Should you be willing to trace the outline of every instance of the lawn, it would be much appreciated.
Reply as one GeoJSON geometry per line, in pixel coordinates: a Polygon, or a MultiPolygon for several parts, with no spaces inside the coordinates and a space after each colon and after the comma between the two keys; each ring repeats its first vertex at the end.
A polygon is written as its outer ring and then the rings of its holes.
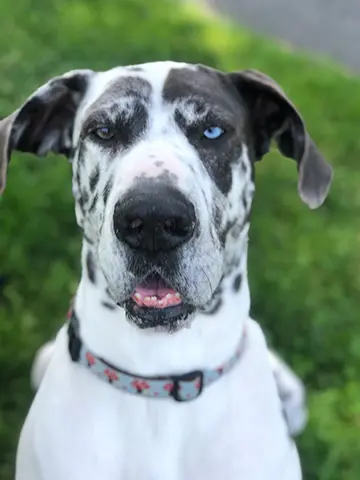
{"type": "MultiPolygon", "coordinates": [[[[106,69],[119,64],[168,59],[205,63],[224,70],[258,68],[278,81],[302,113],[312,137],[335,169],[335,178],[330,196],[321,210],[309,211],[297,196],[297,176],[295,163],[272,153],[257,166],[257,188],[250,241],[250,275],[253,315],[264,327],[270,341],[303,378],[309,390],[310,424],[299,442],[306,480],[358,480],[360,476],[360,294],[360,247],[360,192],[359,185],[360,149],[360,79],[328,61],[294,51],[287,45],[261,38],[246,30],[204,14],[195,8],[167,0],[15,0],[2,0],[0,4],[0,72],[0,115],[8,114],[42,83],[53,76],[75,68],[106,69]]],[[[69,164],[62,158],[49,157],[41,160],[26,155],[15,155],[11,163],[7,189],[0,203],[0,395],[0,480],[11,480],[18,433],[30,403],[29,370],[36,348],[55,333],[62,321],[78,278],[80,238],[74,219],[69,164]]]]}

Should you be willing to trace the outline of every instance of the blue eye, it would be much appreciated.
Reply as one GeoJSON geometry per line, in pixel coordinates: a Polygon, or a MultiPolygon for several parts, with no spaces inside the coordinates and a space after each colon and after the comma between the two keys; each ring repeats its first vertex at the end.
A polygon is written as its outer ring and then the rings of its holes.
{"type": "Polygon", "coordinates": [[[213,126],[209,127],[203,132],[204,137],[211,140],[216,139],[222,136],[225,132],[221,127],[213,126]]]}

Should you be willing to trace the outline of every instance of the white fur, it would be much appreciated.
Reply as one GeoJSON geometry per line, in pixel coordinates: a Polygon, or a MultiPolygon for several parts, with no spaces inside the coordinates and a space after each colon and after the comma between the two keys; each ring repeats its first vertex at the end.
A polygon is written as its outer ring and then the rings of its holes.
{"type": "MultiPolygon", "coordinates": [[[[80,321],[80,333],[83,340],[96,354],[122,369],[141,375],[159,375],[186,373],[195,369],[216,368],[232,356],[242,337],[246,335],[245,351],[234,369],[203,392],[196,401],[180,404],[171,400],[147,399],[124,393],[99,380],[84,368],[71,362],[68,352],[66,327],[62,327],[55,342],[39,353],[33,368],[32,380],[39,388],[22,431],[18,448],[16,480],[217,480],[221,479],[272,480],[301,480],[298,454],[285,422],[273,370],[280,370],[285,375],[276,377],[282,382],[290,375],[270,352],[271,365],[264,335],[256,322],[249,318],[250,300],[246,269],[247,251],[247,225],[239,236],[228,234],[224,253],[215,233],[211,208],[217,201],[224,211],[223,223],[237,221],[233,228],[240,228],[247,213],[238,201],[240,191],[251,204],[253,188],[250,178],[250,161],[244,144],[241,160],[247,168],[245,172],[239,165],[234,166],[232,188],[227,198],[216,188],[194,149],[173,121],[174,105],[164,104],[160,94],[170,69],[185,66],[168,62],[142,65],[144,72],[135,74],[147,79],[153,85],[148,129],[137,143],[111,161],[94,145],[88,145],[85,164],[81,171],[83,183],[101,159],[100,192],[109,178],[113,179],[113,185],[105,210],[99,200],[93,214],[83,217],[77,207],[77,219],[94,244],[96,284],[90,282],[85,272],[86,255],[90,247],[84,241],[82,255],[83,273],[76,297],[75,308],[80,321]],[[222,306],[218,313],[211,315],[196,313],[188,325],[174,333],[140,329],[126,319],[123,309],[107,310],[100,305],[109,287],[112,298],[125,299],[129,294],[133,279],[127,269],[126,253],[115,237],[112,225],[113,207],[144,172],[151,178],[161,174],[158,161],[177,176],[177,187],[195,206],[201,233],[185,247],[180,262],[182,278],[178,281],[194,304],[203,305],[210,300],[226,265],[238,258],[238,270],[229,272],[222,283],[222,306]],[[240,271],[242,275],[241,290],[234,294],[234,279],[240,271]]],[[[76,117],[73,141],[77,143],[86,114],[113,79],[132,74],[124,66],[94,76],[76,117]]],[[[190,122],[194,113],[187,103],[176,104],[190,122]]]]}
{"type": "Polygon", "coordinates": [[[63,328],[57,336],[54,355],[42,381],[21,435],[17,465],[17,480],[98,480],[141,479],[172,480],[217,480],[221,478],[245,478],[249,480],[300,480],[301,476],[296,449],[288,434],[268,357],[265,339],[258,325],[247,317],[249,303],[247,290],[243,296],[226,295],[222,317],[196,317],[190,329],[185,329],[171,336],[146,332],[141,333],[124,318],[120,311],[104,314],[97,290],[84,278],[80,285],[75,307],[82,322],[81,334],[83,339],[97,354],[126,369],[143,374],[159,374],[171,371],[185,372],[197,368],[214,367],[224,362],[235,349],[245,327],[247,332],[246,349],[236,368],[228,375],[204,391],[200,398],[192,403],[178,404],[170,400],[144,399],[123,393],[100,381],[82,367],[71,363],[68,353],[66,332],[63,328]]]}

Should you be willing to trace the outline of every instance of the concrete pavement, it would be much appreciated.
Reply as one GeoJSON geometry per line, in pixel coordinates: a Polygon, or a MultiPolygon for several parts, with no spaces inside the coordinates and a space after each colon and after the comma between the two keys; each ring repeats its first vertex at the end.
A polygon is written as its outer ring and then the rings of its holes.
{"type": "Polygon", "coordinates": [[[360,0],[205,0],[210,6],[253,30],[288,41],[298,47],[330,56],[354,70],[360,71],[360,0]]]}

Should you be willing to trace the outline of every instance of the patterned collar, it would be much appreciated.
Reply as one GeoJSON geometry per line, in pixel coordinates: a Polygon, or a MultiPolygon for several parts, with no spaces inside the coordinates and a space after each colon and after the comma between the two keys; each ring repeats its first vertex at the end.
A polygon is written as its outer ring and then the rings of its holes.
{"type": "Polygon", "coordinates": [[[160,398],[169,397],[178,402],[184,402],[196,399],[202,393],[203,389],[213,383],[231,370],[235,365],[239,359],[245,348],[246,330],[245,330],[239,345],[232,357],[222,365],[214,369],[197,370],[181,375],[151,376],[139,376],[118,368],[112,365],[96,355],[82,342],[79,332],[79,322],[74,310],[72,307],[68,314],[69,323],[68,326],[68,345],[69,351],[72,361],[80,364],[89,370],[99,378],[120,390],[133,394],[141,395],[145,397],[160,398]]]}

